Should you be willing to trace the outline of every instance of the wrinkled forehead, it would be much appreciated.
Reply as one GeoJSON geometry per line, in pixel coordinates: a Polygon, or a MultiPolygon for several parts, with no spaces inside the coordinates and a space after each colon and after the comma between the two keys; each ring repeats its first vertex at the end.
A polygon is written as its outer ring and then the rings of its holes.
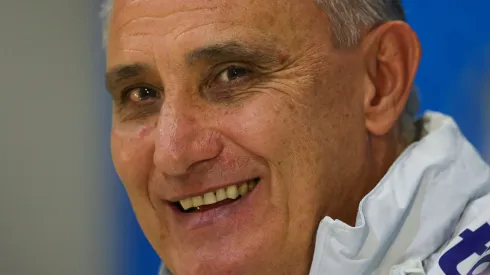
{"type": "Polygon", "coordinates": [[[122,0],[114,2],[113,13],[115,18],[112,22],[113,25],[121,25],[126,24],[133,20],[144,19],[152,19],[165,20],[170,26],[173,21],[182,24],[183,19],[198,21],[203,19],[241,22],[251,22],[272,24],[280,19],[285,18],[294,14],[294,10],[299,10],[305,6],[303,2],[307,3],[313,1],[309,0],[269,0],[265,1],[249,0],[176,0],[122,0]],[[297,2],[301,3],[299,6],[297,2]]]}
{"type": "Polygon", "coordinates": [[[301,44],[293,42],[304,36],[309,36],[308,31],[315,22],[321,21],[324,14],[312,0],[269,0],[265,1],[249,0],[144,0],[137,1],[130,0],[119,0],[114,3],[108,49],[108,59],[111,60],[118,53],[130,51],[138,51],[146,53],[153,52],[157,49],[164,49],[167,53],[171,52],[175,55],[183,51],[188,51],[206,44],[216,44],[230,40],[247,43],[259,43],[280,44],[293,46],[301,44]]]}

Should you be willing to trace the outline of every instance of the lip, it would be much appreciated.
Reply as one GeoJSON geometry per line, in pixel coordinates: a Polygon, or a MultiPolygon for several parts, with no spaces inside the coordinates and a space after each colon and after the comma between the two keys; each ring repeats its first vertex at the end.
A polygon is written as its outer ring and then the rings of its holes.
{"type": "Polygon", "coordinates": [[[253,178],[248,179],[241,181],[237,181],[233,183],[229,183],[221,186],[211,187],[206,188],[206,189],[195,192],[189,193],[175,198],[171,198],[167,200],[171,203],[177,203],[181,200],[198,196],[204,196],[206,193],[210,192],[214,192],[220,189],[229,187],[230,186],[239,185],[261,177],[255,177],[253,178]]]}
{"type": "Polygon", "coordinates": [[[182,212],[169,202],[167,206],[170,210],[171,218],[180,228],[187,230],[194,230],[228,222],[234,222],[246,220],[254,215],[254,206],[258,206],[264,185],[263,178],[260,183],[244,197],[237,200],[231,203],[227,204],[201,212],[196,212],[186,213],[182,212]]]}

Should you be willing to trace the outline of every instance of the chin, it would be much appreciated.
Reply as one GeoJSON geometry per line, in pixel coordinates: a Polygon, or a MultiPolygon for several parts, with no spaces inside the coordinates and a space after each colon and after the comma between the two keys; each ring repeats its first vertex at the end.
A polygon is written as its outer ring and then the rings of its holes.
{"type": "Polygon", "coordinates": [[[258,274],[252,270],[260,270],[261,263],[259,251],[250,251],[250,249],[238,247],[233,248],[227,247],[220,250],[197,248],[193,251],[188,251],[181,253],[176,252],[173,258],[175,260],[173,264],[169,264],[169,268],[176,274],[181,275],[217,275],[224,274],[237,275],[258,274]]]}
{"type": "Polygon", "coordinates": [[[198,238],[199,232],[195,232],[195,235],[185,240],[179,240],[175,239],[171,242],[179,245],[171,246],[172,245],[162,247],[165,252],[161,254],[163,260],[168,268],[176,274],[181,275],[219,275],[223,274],[238,275],[261,275],[266,268],[270,268],[272,263],[278,259],[282,252],[280,248],[285,234],[280,234],[281,230],[272,226],[281,224],[266,223],[266,225],[254,230],[248,229],[241,231],[236,231],[224,236],[215,236],[210,238],[209,235],[198,238]],[[168,249],[174,246],[177,249],[168,249]]]}

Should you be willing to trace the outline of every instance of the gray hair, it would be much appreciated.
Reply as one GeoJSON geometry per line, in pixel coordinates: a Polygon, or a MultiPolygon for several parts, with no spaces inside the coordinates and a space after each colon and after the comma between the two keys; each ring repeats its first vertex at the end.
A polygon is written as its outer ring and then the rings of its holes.
{"type": "MultiPolygon", "coordinates": [[[[356,45],[359,41],[361,37],[361,32],[365,29],[371,28],[384,22],[396,20],[406,21],[404,11],[402,6],[400,0],[314,0],[318,5],[323,8],[328,15],[332,25],[333,42],[337,47],[346,48],[356,45]]],[[[418,93],[415,87],[413,87],[404,110],[400,118],[400,122],[403,136],[411,143],[416,135],[416,129],[414,125],[415,116],[419,108],[419,102],[418,93]]],[[[101,14],[104,24],[104,47],[107,43],[109,28],[109,23],[114,0],[105,0],[102,6],[101,14]]]]}

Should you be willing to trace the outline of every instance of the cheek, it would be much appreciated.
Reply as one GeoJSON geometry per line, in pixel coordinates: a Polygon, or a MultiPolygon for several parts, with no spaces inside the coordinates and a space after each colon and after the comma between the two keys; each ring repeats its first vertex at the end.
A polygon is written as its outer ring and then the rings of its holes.
{"type": "MultiPolygon", "coordinates": [[[[262,95],[233,112],[222,114],[223,129],[227,129],[226,135],[251,153],[265,160],[270,167],[273,179],[275,202],[287,198],[293,207],[301,205],[303,200],[326,200],[318,197],[318,193],[332,193],[346,178],[344,171],[354,156],[358,152],[357,146],[360,141],[355,139],[361,135],[363,122],[361,114],[352,114],[352,105],[359,101],[362,105],[362,100],[354,100],[350,102],[341,102],[331,90],[335,90],[324,85],[320,87],[302,87],[302,97],[294,98],[287,96],[276,96],[262,95]]],[[[358,109],[363,109],[361,104],[358,109]]]]}
{"type": "Polygon", "coordinates": [[[111,148],[114,164],[117,172],[126,190],[139,223],[145,234],[157,251],[165,251],[160,245],[167,237],[168,230],[165,225],[161,223],[153,209],[149,195],[148,184],[154,166],[153,162],[154,146],[154,136],[155,126],[144,125],[132,127],[115,123],[111,133],[111,148]]]}
{"type": "Polygon", "coordinates": [[[111,134],[111,148],[113,161],[117,172],[126,188],[129,191],[135,188],[139,189],[146,186],[148,181],[148,177],[153,165],[154,138],[153,140],[154,127],[147,125],[140,125],[132,127],[121,126],[116,123],[113,127],[111,134]]]}
{"type": "Polygon", "coordinates": [[[246,150],[267,164],[270,170],[272,198],[273,204],[279,206],[289,194],[300,176],[299,173],[305,169],[298,169],[309,157],[308,145],[302,141],[307,133],[304,126],[309,123],[303,118],[302,107],[293,107],[290,99],[285,96],[275,96],[263,95],[245,105],[238,110],[221,116],[223,125],[219,127],[227,131],[225,135],[246,150]]]}
{"type": "Polygon", "coordinates": [[[263,159],[269,164],[275,166],[277,162],[277,158],[276,154],[281,151],[281,143],[288,131],[288,118],[283,116],[279,103],[272,98],[265,96],[265,98],[257,99],[243,106],[238,110],[231,112],[225,112],[221,117],[219,128],[224,129],[226,135],[240,146],[254,155],[263,159]]]}

